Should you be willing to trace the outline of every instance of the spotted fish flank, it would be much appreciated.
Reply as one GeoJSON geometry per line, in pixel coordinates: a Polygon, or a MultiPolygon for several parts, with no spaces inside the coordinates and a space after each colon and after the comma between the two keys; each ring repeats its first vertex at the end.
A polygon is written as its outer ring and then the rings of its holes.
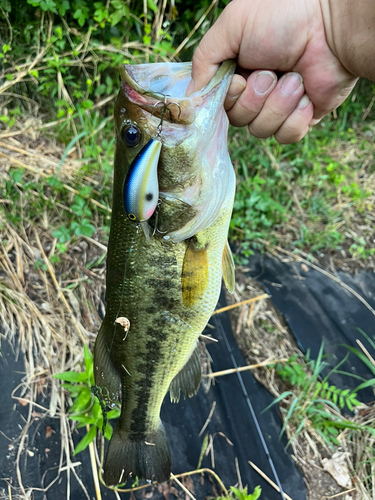
{"type": "Polygon", "coordinates": [[[171,466],[167,439],[160,418],[161,405],[168,390],[172,401],[179,401],[180,395],[192,397],[198,389],[200,381],[200,361],[197,342],[215,307],[219,296],[223,272],[227,283],[232,288],[234,281],[234,269],[226,239],[234,200],[235,178],[227,149],[227,135],[228,121],[222,105],[236,64],[227,60],[204,89],[187,98],[185,94],[191,71],[191,63],[165,63],[123,67],[121,75],[123,80],[115,108],[116,143],[112,216],[107,259],[106,298],[106,314],[98,334],[94,351],[94,369],[95,381],[108,406],[112,406],[121,394],[121,414],[108,447],[103,476],[106,484],[113,485],[125,482],[130,474],[134,478],[163,481],[170,477],[171,466]],[[165,114],[160,142],[156,138],[161,118],[159,102],[169,105],[170,113],[165,114]],[[153,192],[160,205],[148,219],[147,194],[153,192]],[[145,223],[154,232],[151,239],[137,227],[145,223]],[[122,323],[126,320],[126,333],[122,323]]]}

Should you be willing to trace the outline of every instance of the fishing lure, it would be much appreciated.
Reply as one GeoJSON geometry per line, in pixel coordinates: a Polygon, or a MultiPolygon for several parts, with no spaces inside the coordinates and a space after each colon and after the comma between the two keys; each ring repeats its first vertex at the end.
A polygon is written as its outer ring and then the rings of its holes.
{"type": "MultiPolygon", "coordinates": [[[[123,189],[123,202],[125,211],[129,219],[141,225],[147,238],[147,222],[154,213],[159,203],[159,188],[157,172],[160,155],[162,146],[161,137],[163,122],[167,110],[171,113],[169,106],[173,104],[180,106],[176,103],[167,103],[164,95],[164,102],[158,101],[154,106],[162,105],[161,116],[161,120],[157,128],[157,134],[155,138],[151,138],[134,159],[125,178],[123,189]]],[[[137,129],[133,125],[126,127],[123,134],[125,143],[130,147],[137,145],[141,139],[137,137],[137,129]]]]}
{"type": "Polygon", "coordinates": [[[157,170],[162,144],[158,137],[148,141],[135,158],[132,163],[125,179],[123,191],[123,201],[125,211],[129,219],[135,222],[140,223],[147,221],[153,214],[157,206],[159,197],[159,187],[157,174],[157,170]]]}

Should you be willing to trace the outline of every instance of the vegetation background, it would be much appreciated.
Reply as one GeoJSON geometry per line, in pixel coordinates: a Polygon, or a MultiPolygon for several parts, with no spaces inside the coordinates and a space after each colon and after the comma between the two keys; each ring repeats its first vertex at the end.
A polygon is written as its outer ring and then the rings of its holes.
{"type": "MultiPolygon", "coordinates": [[[[112,163],[114,142],[111,120],[114,100],[119,80],[118,66],[125,63],[155,62],[165,60],[190,60],[194,49],[201,38],[226,5],[228,1],[190,0],[116,0],[93,2],[86,0],[0,0],[0,54],[1,102],[0,127],[9,132],[22,128],[28,120],[29,129],[38,129],[66,147],[64,157],[83,159],[83,165],[74,181],[80,194],[75,197],[71,224],[54,221],[59,253],[66,248],[66,243],[82,233],[92,237],[99,230],[101,241],[108,231],[108,220],[100,209],[95,224],[86,207],[94,186],[86,182],[83,189],[80,184],[83,175],[96,179],[99,193],[96,197],[106,207],[110,207],[112,163]]],[[[249,136],[246,130],[231,130],[230,148],[237,175],[237,195],[231,227],[231,239],[241,244],[241,258],[247,257],[253,248],[262,248],[266,244],[277,244],[307,253],[318,252],[318,257],[334,256],[339,258],[340,264],[373,266],[373,239],[374,220],[372,214],[374,186],[373,143],[375,85],[363,79],[340,109],[325,119],[297,144],[281,146],[272,139],[260,141],[249,136]]],[[[44,186],[63,198],[57,175],[44,186]]],[[[21,181],[25,171],[21,168],[11,172],[13,180],[21,181]]],[[[64,171],[63,160],[57,171],[64,171]]],[[[23,180],[23,189],[27,191],[27,182],[23,180]]],[[[11,216],[17,219],[17,208],[11,216]]]]}
{"type": "MultiPolygon", "coordinates": [[[[82,411],[91,399],[89,352],[83,353],[83,345],[92,345],[100,320],[98,311],[103,312],[104,268],[110,217],[114,147],[113,107],[119,84],[119,65],[126,63],[190,60],[196,46],[229,1],[222,0],[112,0],[93,2],[89,0],[0,0],[0,318],[14,335],[17,326],[22,350],[27,353],[27,375],[17,397],[33,402],[48,389],[52,395],[47,414],[60,418],[60,426],[70,437],[74,431],[65,412],[66,403],[75,400],[73,410],[82,411]],[[51,373],[73,373],[65,378],[65,391],[51,373]],[[68,385],[83,381],[87,384],[75,389],[68,385]]],[[[281,248],[332,269],[339,267],[347,270],[374,269],[375,117],[375,85],[362,79],[343,105],[314,128],[297,144],[282,146],[272,139],[258,140],[250,136],[246,129],[230,129],[229,147],[237,178],[237,191],[229,239],[237,246],[236,262],[243,265],[254,250],[281,248]]],[[[285,429],[289,436],[305,433],[305,423],[322,447],[344,446],[339,434],[342,429],[364,430],[363,424],[344,423],[338,407],[333,418],[329,411],[335,397],[350,409],[355,397],[318,379],[320,368],[291,350],[285,353],[289,359],[286,365],[270,367],[263,379],[279,380],[277,389],[271,391],[283,406],[285,429]],[[310,395],[321,396],[322,390],[329,403],[321,420],[322,403],[310,395]],[[306,417],[306,400],[312,404],[306,417]],[[320,416],[315,424],[311,414],[320,416]],[[303,401],[301,414],[297,401],[303,401]]],[[[346,434],[346,440],[366,451],[356,461],[365,463],[359,486],[361,496],[373,495],[374,454],[366,445],[372,430],[361,438],[346,434]]],[[[78,424],[101,428],[102,416],[97,402],[78,424]]],[[[61,443],[65,463],[70,464],[73,440],[67,439],[61,443]]],[[[275,335],[275,324],[258,331],[275,335]]],[[[96,432],[92,432],[83,444],[91,446],[96,432]]],[[[30,413],[21,442],[33,421],[30,413]]],[[[365,423],[373,427],[373,414],[365,423]]],[[[21,480],[20,491],[27,494],[21,480]]]]}

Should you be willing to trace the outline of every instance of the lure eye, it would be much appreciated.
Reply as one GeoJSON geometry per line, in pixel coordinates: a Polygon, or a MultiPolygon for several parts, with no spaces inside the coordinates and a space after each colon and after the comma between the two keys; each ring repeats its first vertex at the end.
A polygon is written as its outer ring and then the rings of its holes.
{"type": "Polygon", "coordinates": [[[129,125],[125,127],[124,127],[121,133],[122,137],[123,140],[126,145],[130,147],[134,147],[138,145],[141,139],[141,132],[139,128],[133,125],[129,125]]]}

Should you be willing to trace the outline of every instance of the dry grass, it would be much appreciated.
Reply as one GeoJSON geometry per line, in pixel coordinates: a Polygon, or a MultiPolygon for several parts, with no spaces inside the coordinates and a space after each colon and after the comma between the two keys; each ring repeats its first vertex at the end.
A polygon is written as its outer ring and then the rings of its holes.
{"type": "MultiPolygon", "coordinates": [[[[70,476],[74,475],[83,487],[71,460],[73,450],[72,429],[66,411],[66,396],[58,380],[51,378],[52,374],[68,370],[76,370],[83,362],[83,342],[91,347],[100,321],[98,311],[104,312],[103,296],[104,292],[104,263],[97,268],[86,269],[87,261],[94,255],[102,254],[105,248],[102,244],[95,244],[94,240],[77,239],[67,254],[63,255],[57,270],[49,261],[55,253],[56,241],[51,235],[51,223],[62,210],[65,215],[70,209],[58,203],[54,212],[41,214],[40,220],[28,220],[26,211],[17,226],[5,219],[4,213],[0,211],[1,238],[0,257],[0,316],[3,327],[2,337],[8,339],[24,354],[26,373],[21,385],[14,389],[13,398],[28,405],[28,417],[21,434],[16,463],[20,493],[28,498],[29,487],[24,486],[19,465],[22,456],[27,453],[28,431],[37,411],[39,420],[49,416],[59,420],[61,436],[61,450],[59,467],[54,482],[63,474],[67,474],[67,484],[70,485],[70,476]],[[50,395],[48,408],[37,404],[38,395],[46,390],[50,395]],[[38,265],[42,261],[46,266],[38,265]]],[[[37,182],[41,178],[52,174],[64,150],[45,140],[33,140],[24,134],[22,145],[13,139],[3,139],[0,145],[0,173],[4,183],[9,179],[10,166],[23,164],[28,176],[37,182]]],[[[79,161],[67,160],[61,180],[68,186],[73,180],[79,165],[79,161]]],[[[2,208],[13,201],[2,199],[2,208]]],[[[41,193],[34,192],[37,200],[41,193]]]]}

